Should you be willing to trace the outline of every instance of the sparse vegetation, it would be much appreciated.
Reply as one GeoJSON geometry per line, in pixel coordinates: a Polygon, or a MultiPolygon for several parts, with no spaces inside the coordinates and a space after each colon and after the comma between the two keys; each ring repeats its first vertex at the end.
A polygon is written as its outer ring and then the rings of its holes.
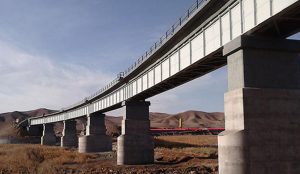
{"type": "Polygon", "coordinates": [[[73,173],[77,174],[90,173],[100,174],[105,173],[113,174],[140,173],[171,173],[189,173],[201,174],[216,173],[217,169],[217,147],[213,146],[216,144],[216,136],[172,136],[156,137],[155,140],[156,145],[155,152],[155,164],[138,166],[116,166],[116,152],[92,154],[81,154],[77,152],[77,149],[68,149],[59,147],[55,147],[36,145],[0,145],[0,174],[5,174],[9,173],[14,174],[25,174],[29,173],[36,174],[64,174],[73,173]]]}
{"type": "Polygon", "coordinates": [[[179,135],[175,136],[159,136],[154,138],[156,147],[166,147],[170,148],[179,147],[216,147],[217,145],[217,136],[211,135],[204,135],[206,136],[200,135],[179,135]]]}
{"type": "Polygon", "coordinates": [[[158,161],[167,161],[171,164],[179,164],[187,161],[189,165],[194,166],[201,166],[207,169],[208,173],[213,173],[217,171],[217,156],[218,158],[217,151],[218,151],[217,144],[217,136],[201,135],[183,135],[179,136],[163,136],[155,137],[155,143],[156,149],[155,149],[158,161]]]}
{"type": "Polygon", "coordinates": [[[0,145],[0,173],[41,173],[45,174],[50,173],[57,173],[58,168],[65,164],[82,163],[86,162],[89,159],[89,155],[80,154],[73,150],[67,150],[62,148],[56,147],[49,147],[37,145],[0,145]]]}

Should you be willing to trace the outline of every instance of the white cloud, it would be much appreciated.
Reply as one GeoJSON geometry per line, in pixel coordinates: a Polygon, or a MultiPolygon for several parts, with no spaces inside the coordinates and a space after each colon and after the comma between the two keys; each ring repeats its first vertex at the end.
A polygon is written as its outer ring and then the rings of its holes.
{"type": "Polygon", "coordinates": [[[109,82],[113,77],[112,75],[106,74],[98,70],[91,70],[79,65],[71,64],[64,64],[59,62],[55,62],[51,59],[46,57],[40,57],[37,55],[32,55],[9,44],[2,41],[0,41],[0,78],[1,82],[0,89],[0,98],[1,102],[0,109],[0,113],[10,111],[35,109],[41,107],[56,109],[60,109],[76,102],[91,94],[109,82]]]}
{"type": "MultiPolygon", "coordinates": [[[[29,110],[43,107],[53,109],[59,109],[75,103],[90,95],[98,89],[104,86],[114,78],[114,75],[106,74],[98,70],[91,70],[81,65],[69,64],[65,64],[46,57],[41,57],[34,55],[28,53],[0,40],[0,78],[1,82],[0,89],[0,113],[17,110],[29,110]]],[[[198,79],[169,91],[163,93],[149,99],[151,102],[150,110],[154,112],[163,112],[176,113],[191,109],[218,111],[222,111],[223,101],[223,94],[226,89],[226,72],[222,69],[204,76],[198,79]]],[[[107,113],[111,115],[121,115],[121,109],[107,113]]]]}

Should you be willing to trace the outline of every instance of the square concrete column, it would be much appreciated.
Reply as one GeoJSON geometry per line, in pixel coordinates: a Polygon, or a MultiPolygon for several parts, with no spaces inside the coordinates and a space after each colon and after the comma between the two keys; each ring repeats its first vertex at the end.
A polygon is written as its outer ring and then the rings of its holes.
{"type": "Polygon", "coordinates": [[[78,140],[76,128],[76,121],[74,120],[65,120],[64,122],[63,120],[64,128],[62,133],[61,142],[61,147],[77,147],[78,145],[78,140]]]}
{"type": "Polygon", "coordinates": [[[225,131],[218,135],[219,155],[219,174],[263,174],[267,173],[278,174],[296,174],[300,173],[300,92],[300,61],[299,57],[300,49],[300,41],[268,39],[257,38],[244,36],[239,38],[224,46],[223,54],[228,57],[228,91],[225,95],[225,131]]]}
{"type": "Polygon", "coordinates": [[[86,134],[87,135],[79,137],[79,144],[78,148],[80,153],[99,152],[113,151],[112,150],[112,139],[110,136],[106,135],[105,118],[105,114],[99,113],[92,113],[87,117],[86,134]]]}
{"type": "Polygon", "coordinates": [[[56,145],[56,136],[54,130],[54,124],[50,123],[46,123],[48,124],[43,124],[43,136],[41,138],[41,144],[44,145],[56,145]]]}
{"type": "Polygon", "coordinates": [[[117,141],[117,165],[128,165],[145,164],[149,164],[154,162],[154,148],[153,137],[151,136],[149,131],[150,127],[149,114],[149,110],[150,102],[140,101],[129,101],[131,102],[125,101],[127,102],[123,102],[123,112],[124,116],[122,122],[122,135],[118,137],[117,141]]]}

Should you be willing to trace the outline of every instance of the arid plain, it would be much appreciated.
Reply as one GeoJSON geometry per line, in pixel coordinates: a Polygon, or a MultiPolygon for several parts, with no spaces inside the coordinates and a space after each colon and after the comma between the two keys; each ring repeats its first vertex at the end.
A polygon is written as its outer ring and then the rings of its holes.
{"type": "MultiPolygon", "coordinates": [[[[36,144],[6,144],[0,145],[0,173],[41,173],[45,174],[58,173],[72,173],[76,174],[83,173],[105,173],[118,174],[151,173],[155,174],[166,173],[171,174],[175,173],[200,174],[217,173],[218,170],[217,135],[193,135],[187,134],[183,135],[159,136],[154,136],[155,148],[155,163],[150,165],[120,166],[116,165],[116,137],[120,132],[120,127],[121,117],[116,117],[108,116],[106,120],[107,134],[113,136],[113,152],[84,154],[78,153],[76,148],[63,148],[55,146],[43,146],[36,144]]],[[[183,127],[197,127],[201,128],[214,127],[224,127],[224,117],[223,113],[209,113],[198,111],[189,111],[176,114],[154,113],[150,113],[151,127],[159,127],[174,128],[178,127],[178,121],[180,117],[183,121],[183,127]]],[[[44,109],[33,110],[35,111],[21,112],[17,112],[0,114],[1,137],[15,136],[19,136],[20,131],[13,128],[13,122],[17,119],[22,119],[44,113],[50,113],[54,111],[44,109]]],[[[78,135],[80,133],[85,124],[84,120],[78,120],[77,123],[78,135]]],[[[55,130],[58,137],[60,136],[62,128],[62,124],[57,124],[55,130]]]]}

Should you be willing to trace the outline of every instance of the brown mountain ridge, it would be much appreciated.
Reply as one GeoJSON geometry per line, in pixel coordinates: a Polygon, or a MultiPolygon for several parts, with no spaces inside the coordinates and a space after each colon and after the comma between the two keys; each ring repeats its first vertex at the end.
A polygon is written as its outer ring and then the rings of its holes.
{"type": "MultiPolygon", "coordinates": [[[[196,128],[194,127],[202,128],[224,128],[224,113],[219,112],[215,112],[209,113],[207,112],[190,110],[185,112],[175,114],[171,114],[154,112],[149,112],[149,118],[151,122],[151,127],[160,128],[174,128],[178,127],[179,123],[179,118],[181,118],[183,122],[183,128],[196,128]]],[[[55,110],[51,110],[43,108],[29,111],[21,112],[18,111],[0,114],[0,136],[11,135],[13,131],[12,129],[12,125],[17,119],[22,120],[32,117],[38,116],[55,112],[55,110]]],[[[120,134],[122,117],[106,116],[106,121],[107,133],[111,135],[116,135],[120,134]]],[[[78,132],[84,129],[85,125],[85,119],[77,119],[77,126],[78,132]]],[[[63,127],[62,123],[56,123],[55,130],[57,134],[61,134],[63,127]]]]}

